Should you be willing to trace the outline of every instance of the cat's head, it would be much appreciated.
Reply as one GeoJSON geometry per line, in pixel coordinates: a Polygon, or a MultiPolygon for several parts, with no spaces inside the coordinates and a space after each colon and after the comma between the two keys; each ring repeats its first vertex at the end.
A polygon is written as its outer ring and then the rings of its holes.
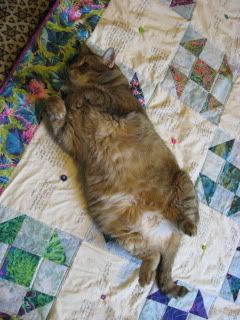
{"type": "Polygon", "coordinates": [[[81,45],[80,51],[78,56],[73,63],[70,63],[69,68],[69,79],[71,84],[78,87],[89,85],[110,86],[123,85],[128,85],[128,81],[115,63],[116,54],[113,48],[107,49],[102,56],[95,55],[86,45],[82,44],[81,45]]]}

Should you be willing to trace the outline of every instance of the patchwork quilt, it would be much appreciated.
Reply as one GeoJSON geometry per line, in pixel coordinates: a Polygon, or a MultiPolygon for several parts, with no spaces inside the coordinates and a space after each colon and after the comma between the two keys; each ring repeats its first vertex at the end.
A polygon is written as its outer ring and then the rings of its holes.
{"type": "Polygon", "coordinates": [[[0,319],[103,320],[187,320],[240,320],[240,70],[240,4],[238,0],[110,0],[57,0],[36,33],[32,37],[0,89],[0,315],[0,319]],[[163,294],[153,283],[141,289],[138,283],[138,274],[141,261],[131,256],[112,240],[104,237],[87,214],[78,181],[75,163],[51,139],[41,118],[42,102],[49,95],[58,93],[66,78],[66,64],[78,51],[78,41],[84,41],[99,55],[108,47],[114,47],[117,53],[117,63],[128,79],[133,93],[145,109],[158,132],[175,155],[180,166],[188,171],[196,187],[199,199],[200,221],[197,236],[192,238],[184,236],[172,270],[173,279],[189,288],[188,295],[175,299],[163,294]]]}

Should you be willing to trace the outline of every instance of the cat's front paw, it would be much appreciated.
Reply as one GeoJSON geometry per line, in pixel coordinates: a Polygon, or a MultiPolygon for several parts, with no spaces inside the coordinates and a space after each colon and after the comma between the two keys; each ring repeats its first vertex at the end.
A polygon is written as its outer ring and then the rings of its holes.
{"type": "Polygon", "coordinates": [[[181,229],[185,234],[189,236],[193,236],[197,234],[197,225],[195,224],[190,220],[186,220],[182,222],[180,226],[181,229]]]}
{"type": "Polygon", "coordinates": [[[50,96],[45,102],[45,109],[47,116],[50,121],[55,121],[64,119],[66,115],[66,108],[63,100],[58,96],[50,96]]]}

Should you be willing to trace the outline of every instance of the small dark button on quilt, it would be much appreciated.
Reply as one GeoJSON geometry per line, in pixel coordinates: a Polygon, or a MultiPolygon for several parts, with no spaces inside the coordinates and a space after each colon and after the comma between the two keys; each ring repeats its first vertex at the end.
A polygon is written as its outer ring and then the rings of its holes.
{"type": "Polygon", "coordinates": [[[60,179],[63,181],[65,181],[69,178],[67,176],[63,174],[63,175],[60,176],[60,179]]]}

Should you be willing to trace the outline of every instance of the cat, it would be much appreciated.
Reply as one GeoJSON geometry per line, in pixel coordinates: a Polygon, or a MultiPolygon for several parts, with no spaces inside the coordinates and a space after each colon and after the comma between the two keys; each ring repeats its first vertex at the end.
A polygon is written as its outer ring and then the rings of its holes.
{"type": "Polygon", "coordinates": [[[192,182],[188,174],[180,169],[173,155],[157,133],[137,99],[132,94],[128,81],[115,63],[115,53],[113,48],[109,48],[102,56],[98,56],[82,45],[78,58],[68,68],[68,83],[65,88],[64,98],[57,96],[51,96],[45,102],[45,108],[47,127],[60,146],[75,159],[81,173],[81,183],[84,189],[88,212],[104,233],[114,238],[127,250],[133,255],[143,260],[139,272],[139,282],[142,287],[151,282],[155,276],[157,284],[162,291],[175,297],[185,295],[188,291],[185,287],[177,285],[172,279],[171,273],[174,260],[179,246],[182,233],[192,236],[196,234],[199,217],[197,196],[192,182]]]}

